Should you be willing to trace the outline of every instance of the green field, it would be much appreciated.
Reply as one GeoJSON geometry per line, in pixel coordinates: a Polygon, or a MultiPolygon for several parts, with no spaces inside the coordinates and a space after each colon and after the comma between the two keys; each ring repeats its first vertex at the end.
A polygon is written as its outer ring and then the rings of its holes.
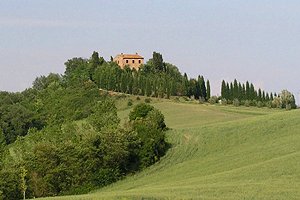
{"type": "MultiPolygon", "coordinates": [[[[200,104],[177,103],[169,101],[163,101],[152,104],[160,109],[165,116],[167,126],[171,128],[167,134],[168,140],[172,146],[164,157],[159,162],[145,170],[109,186],[85,195],[58,197],[53,199],[76,199],[85,200],[108,199],[212,199],[242,199],[246,200],[261,199],[300,199],[300,110],[290,111],[280,111],[268,109],[235,107],[200,104]]],[[[123,122],[128,115],[129,109],[124,109],[118,113],[123,122]]]]}

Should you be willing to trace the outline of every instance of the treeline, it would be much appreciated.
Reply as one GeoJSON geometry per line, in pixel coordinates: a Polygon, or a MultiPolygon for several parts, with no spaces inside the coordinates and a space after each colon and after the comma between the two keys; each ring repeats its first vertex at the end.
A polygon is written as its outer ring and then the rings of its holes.
{"type": "Polygon", "coordinates": [[[134,173],[158,161],[164,154],[168,146],[165,140],[165,134],[166,126],[164,122],[164,116],[155,108],[147,104],[137,104],[129,115],[128,122],[124,125],[120,124],[120,120],[117,115],[117,110],[113,98],[99,92],[99,88],[92,79],[92,63],[83,59],[71,59],[77,62],[68,62],[67,68],[64,75],[52,74],[36,78],[32,87],[22,92],[14,93],[0,92],[0,195],[0,199],[22,199],[24,194],[27,198],[83,193],[116,181],[128,174],[134,173]],[[83,70],[82,66],[89,68],[83,70]],[[79,73],[81,69],[83,73],[79,73]]]}
{"type": "Polygon", "coordinates": [[[85,81],[90,80],[96,83],[98,87],[102,89],[125,93],[129,94],[147,96],[164,98],[168,98],[171,96],[184,96],[193,97],[196,99],[201,99],[205,101],[210,98],[210,87],[209,80],[205,81],[204,77],[199,75],[197,79],[189,79],[186,73],[183,76],[179,71],[177,67],[169,63],[164,62],[161,54],[153,52],[153,57],[137,71],[127,66],[122,70],[116,63],[111,61],[107,62],[94,51],[90,59],[74,58],[65,63],[66,67],[66,78],[72,81],[76,81],[78,79],[85,81]]]}
{"type": "Polygon", "coordinates": [[[225,82],[223,79],[221,86],[221,104],[233,104],[237,106],[239,105],[252,106],[263,107],[278,108],[295,109],[296,105],[294,95],[287,91],[288,90],[284,90],[279,94],[274,93],[269,93],[264,91],[259,88],[257,91],[252,83],[247,82],[245,83],[238,82],[236,79],[232,82],[225,82]]]}

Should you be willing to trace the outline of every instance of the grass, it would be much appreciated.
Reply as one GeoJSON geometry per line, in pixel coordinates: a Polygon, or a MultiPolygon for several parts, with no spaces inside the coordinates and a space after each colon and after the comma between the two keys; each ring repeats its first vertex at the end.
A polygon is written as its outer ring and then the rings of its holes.
{"type": "MultiPolygon", "coordinates": [[[[241,108],[193,104],[177,103],[169,101],[163,101],[152,104],[160,109],[165,116],[167,125],[172,129],[166,134],[172,147],[161,161],[141,172],[111,185],[85,195],[58,197],[53,199],[76,199],[81,200],[116,199],[207,199],[215,200],[240,199],[248,200],[259,199],[300,199],[300,111],[279,112],[270,109],[254,108],[241,108]]],[[[130,109],[124,109],[118,113],[122,120],[128,115],[130,109]]]]}

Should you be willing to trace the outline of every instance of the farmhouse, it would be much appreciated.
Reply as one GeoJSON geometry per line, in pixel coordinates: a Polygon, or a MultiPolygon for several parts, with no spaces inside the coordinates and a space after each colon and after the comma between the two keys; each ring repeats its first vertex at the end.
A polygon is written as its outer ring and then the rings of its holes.
{"type": "Polygon", "coordinates": [[[122,54],[118,54],[113,60],[115,62],[123,69],[127,64],[131,69],[135,68],[133,69],[139,70],[139,68],[143,63],[144,65],[144,58],[137,53],[135,54],[126,54],[120,53],[122,54]]]}

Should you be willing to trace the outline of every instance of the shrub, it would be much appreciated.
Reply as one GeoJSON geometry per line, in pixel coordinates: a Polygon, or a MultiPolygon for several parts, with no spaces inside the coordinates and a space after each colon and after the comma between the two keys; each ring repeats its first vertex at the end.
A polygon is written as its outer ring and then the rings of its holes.
{"type": "Polygon", "coordinates": [[[156,162],[165,152],[167,148],[167,144],[165,140],[165,132],[166,126],[164,122],[164,118],[163,114],[152,106],[148,104],[141,103],[135,106],[133,110],[130,112],[129,116],[133,130],[137,133],[138,140],[140,141],[139,149],[132,157],[136,157],[139,161],[139,168],[143,168],[148,166],[156,162]]]}
{"type": "Polygon", "coordinates": [[[214,96],[210,97],[208,101],[210,104],[214,104],[218,102],[218,97],[217,96],[214,96]]]}
{"type": "Polygon", "coordinates": [[[128,99],[127,106],[129,107],[133,105],[133,103],[132,99],[128,99]]]}
{"type": "Polygon", "coordinates": [[[237,107],[240,106],[240,103],[238,99],[234,99],[233,101],[233,105],[237,107]]]}
{"type": "Polygon", "coordinates": [[[137,101],[141,100],[139,96],[138,97],[137,95],[136,100],[139,100],[137,101]]]}
{"type": "Polygon", "coordinates": [[[189,98],[185,96],[181,97],[185,100],[183,101],[190,101],[190,98],[189,98]]]}
{"type": "Polygon", "coordinates": [[[143,103],[139,103],[141,104],[137,104],[130,113],[129,116],[130,121],[136,120],[138,118],[145,118],[147,116],[148,112],[152,111],[154,108],[153,106],[143,103]]]}
{"type": "Polygon", "coordinates": [[[264,106],[262,102],[261,101],[257,101],[257,102],[256,106],[260,108],[264,106]]]}
{"type": "Polygon", "coordinates": [[[248,100],[245,100],[244,105],[244,106],[249,107],[251,104],[252,103],[248,100]]]}
{"type": "Polygon", "coordinates": [[[228,103],[228,101],[224,98],[222,99],[221,100],[221,104],[223,105],[227,105],[228,103]]]}
{"type": "Polygon", "coordinates": [[[146,102],[144,103],[150,103],[151,101],[151,99],[150,98],[146,98],[144,101],[146,102]]]}

